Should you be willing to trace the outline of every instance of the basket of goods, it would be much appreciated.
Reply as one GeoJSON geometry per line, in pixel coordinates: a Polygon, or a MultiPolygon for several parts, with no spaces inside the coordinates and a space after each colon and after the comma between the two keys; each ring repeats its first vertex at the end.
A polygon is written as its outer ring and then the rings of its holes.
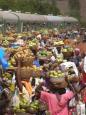
{"type": "Polygon", "coordinates": [[[45,40],[49,39],[49,36],[46,34],[44,34],[42,38],[45,40]]]}
{"type": "Polygon", "coordinates": [[[63,62],[63,55],[59,55],[59,53],[56,59],[56,62],[59,64],[63,62]]]}
{"type": "Polygon", "coordinates": [[[25,65],[29,66],[32,66],[34,58],[33,55],[34,54],[30,51],[32,50],[26,49],[21,49],[23,50],[19,50],[14,56],[15,59],[18,63],[18,60],[22,60],[21,61],[22,66],[27,66],[25,65]]]}
{"type": "Polygon", "coordinates": [[[5,47],[9,46],[9,41],[6,39],[2,41],[2,45],[5,47]]]}
{"type": "Polygon", "coordinates": [[[54,31],[53,34],[54,37],[57,37],[59,33],[57,32],[59,31],[54,31]]]}
{"type": "Polygon", "coordinates": [[[36,67],[34,64],[33,69],[33,76],[38,77],[40,77],[42,72],[42,67],[36,67]]]}
{"type": "Polygon", "coordinates": [[[38,40],[36,39],[32,39],[34,40],[29,40],[28,43],[30,49],[35,50],[37,51],[38,47],[38,40]]]}
{"type": "Polygon", "coordinates": [[[60,70],[56,71],[52,70],[54,71],[50,71],[48,74],[50,83],[51,82],[56,88],[66,88],[68,84],[67,83],[65,79],[65,74],[61,71],[60,70]]]}
{"type": "Polygon", "coordinates": [[[26,110],[29,106],[29,102],[25,99],[21,97],[19,97],[20,101],[18,105],[16,105],[13,107],[13,111],[15,115],[28,115],[26,112],[26,110]]]}
{"type": "Polygon", "coordinates": [[[72,47],[66,47],[62,49],[62,51],[64,58],[71,57],[73,55],[73,51],[74,52],[72,47]]]}
{"type": "Polygon", "coordinates": [[[72,82],[72,78],[74,78],[75,77],[76,79],[76,75],[75,72],[72,66],[67,69],[68,75],[68,80],[72,82]]]}
{"type": "Polygon", "coordinates": [[[28,80],[32,75],[33,77],[33,72],[34,72],[33,68],[28,66],[29,67],[21,67],[20,70],[21,79],[24,80],[28,80]]]}
{"type": "Polygon", "coordinates": [[[21,65],[24,66],[32,66],[34,59],[34,57],[32,56],[28,56],[30,57],[23,58],[21,65]]]}
{"type": "Polygon", "coordinates": [[[39,110],[40,106],[40,102],[37,100],[34,101],[30,103],[28,109],[27,107],[26,112],[33,114],[37,114],[39,110]]]}
{"type": "Polygon", "coordinates": [[[61,40],[59,41],[54,41],[53,45],[56,46],[63,46],[64,44],[65,43],[61,40]]]}
{"type": "Polygon", "coordinates": [[[10,42],[14,42],[16,39],[13,37],[7,37],[7,40],[10,42]]]}
{"type": "Polygon", "coordinates": [[[45,50],[42,50],[38,52],[38,56],[40,60],[44,60],[49,59],[52,55],[53,54],[49,51],[45,50]]]}
{"type": "Polygon", "coordinates": [[[32,114],[36,114],[41,112],[47,110],[47,105],[39,100],[33,100],[35,101],[31,102],[26,110],[26,112],[32,114]]]}

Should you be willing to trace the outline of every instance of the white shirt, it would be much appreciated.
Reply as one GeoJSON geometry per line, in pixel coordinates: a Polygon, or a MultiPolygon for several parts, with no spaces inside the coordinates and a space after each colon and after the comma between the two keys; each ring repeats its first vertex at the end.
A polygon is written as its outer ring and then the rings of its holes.
{"type": "Polygon", "coordinates": [[[58,55],[58,51],[57,51],[56,47],[53,47],[52,52],[53,50],[53,54],[54,52],[56,56],[58,55]]]}
{"type": "Polygon", "coordinates": [[[84,58],[84,63],[83,67],[85,74],[86,72],[86,55],[84,58]]]}
{"type": "Polygon", "coordinates": [[[54,56],[53,56],[50,58],[52,63],[53,62],[56,60],[54,56]]]}
{"type": "Polygon", "coordinates": [[[78,76],[79,73],[77,68],[74,62],[63,62],[65,63],[61,63],[60,66],[63,71],[67,68],[71,67],[72,66],[74,71],[75,71],[76,76],[78,76]]]}

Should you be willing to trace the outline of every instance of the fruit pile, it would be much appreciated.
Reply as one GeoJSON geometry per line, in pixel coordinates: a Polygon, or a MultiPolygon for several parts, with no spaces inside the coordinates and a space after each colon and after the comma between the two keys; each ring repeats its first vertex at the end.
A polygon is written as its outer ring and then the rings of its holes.
{"type": "Polygon", "coordinates": [[[38,54],[39,57],[44,57],[51,56],[53,54],[51,52],[46,50],[41,50],[43,51],[39,51],[38,54]]]}
{"type": "Polygon", "coordinates": [[[51,71],[48,73],[49,77],[58,78],[62,78],[66,75],[61,71],[59,70],[57,71],[53,71],[55,70],[51,71]]]}
{"type": "Polygon", "coordinates": [[[19,105],[14,107],[13,109],[14,113],[18,113],[23,112],[23,113],[27,111],[26,110],[29,106],[28,102],[27,102],[23,97],[20,101],[19,105]]]}
{"type": "Polygon", "coordinates": [[[54,46],[64,45],[64,42],[60,40],[61,41],[56,41],[54,42],[54,46]]]}
{"type": "Polygon", "coordinates": [[[58,54],[57,58],[56,59],[57,64],[58,63],[62,63],[63,61],[63,56],[58,54]]]}
{"type": "Polygon", "coordinates": [[[14,113],[23,113],[21,112],[26,113],[34,114],[37,113],[39,111],[43,110],[45,108],[43,103],[38,100],[34,100],[33,102],[29,103],[24,99],[22,99],[19,104],[20,105],[13,108],[14,113]]]}
{"type": "Polygon", "coordinates": [[[73,48],[71,47],[64,47],[62,50],[63,54],[65,52],[73,52],[73,48]]]}
{"type": "Polygon", "coordinates": [[[39,111],[40,106],[40,102],[37,100],[33,101],[33,102],[29,104],[29,106],[26,110],[27,112],[32,113],[37,113],[38,109],[39,111]]]}

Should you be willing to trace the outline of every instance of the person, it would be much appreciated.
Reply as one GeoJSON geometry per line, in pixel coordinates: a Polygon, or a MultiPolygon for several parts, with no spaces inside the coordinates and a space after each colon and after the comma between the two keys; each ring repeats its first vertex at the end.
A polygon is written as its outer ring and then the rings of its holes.
{"type": "Polygon", "coordinates": [[[64,62],[60,64],[61,71],[62,69],[63,71],[70,67],[73,67],[73,69],[75,73],[75,74],[78,78],[79,73],[77,68],[74,62],[68,61],[65,60],[64,62]]]}
{"type": "Polygon", "coordinates": [[[82,83],[86,84],[86,54],[84,52],[82,62],[82,83]]]}
{"type": "Polygon", "coordinates": [[[35,67],[40,67],[40,65],[41,67],[40,62],[37,56],[35,56],[35,58],[33,62],[33,65],[37,66],[35,67]]]}
{"type": "Polygon", "coordinates": [[[74,93],[71,91],[67,91],[67,93],[65,88],[57,89],[56,86],[57,88],[57,84],[54,84],[50,83],[49,88],[50,86],[50,91],[49,92],[43,91],[43,89],[40,84],[36,89],[36,94],[35,92],[36,97],[40,98],[41,101],[45,102],[48,106],[49,111],[50,115],[68,115],[68,102],[74,97],[74,93]]]}

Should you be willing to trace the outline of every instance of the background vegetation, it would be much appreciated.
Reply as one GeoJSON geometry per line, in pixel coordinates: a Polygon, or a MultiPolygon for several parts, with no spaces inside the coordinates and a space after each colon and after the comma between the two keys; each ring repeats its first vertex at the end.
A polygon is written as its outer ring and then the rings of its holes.
{"type": "Polygon", "coordinates": [[[18,10],[24,12],[38,13],[41,14],[51,14],[49,13],[56,15],[60,14],[60,13],[59,9],[58,9],[55,1],[57,0],[52,0],[52,3],[51,3],[46,0],[0,0],[0,8],[4,10],[9,10],[10,9],[14,11],[18,10]]]}

